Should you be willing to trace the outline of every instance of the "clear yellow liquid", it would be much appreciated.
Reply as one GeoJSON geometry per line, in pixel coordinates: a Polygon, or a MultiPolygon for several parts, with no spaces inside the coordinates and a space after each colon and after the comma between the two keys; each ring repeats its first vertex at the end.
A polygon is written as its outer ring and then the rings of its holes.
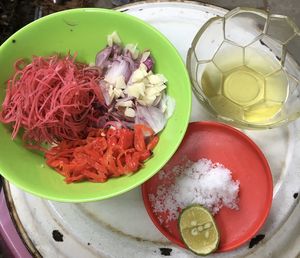
{"type": "Polygon", "coordinates": [[[231,118],[235,120],[251,123],[267,123],[279,116],[283,105],[286,100],[288,93],[288,81],[285,73],[281,68],[279,61],[262,52],[247,50],[246,55],[242,56],[239,54],[232,53],[229,57],[223,57],[220,55],[210,63],[206,65],[201,78],[202,89],[208,100],[213,108],[219,115],[231,118]]]}

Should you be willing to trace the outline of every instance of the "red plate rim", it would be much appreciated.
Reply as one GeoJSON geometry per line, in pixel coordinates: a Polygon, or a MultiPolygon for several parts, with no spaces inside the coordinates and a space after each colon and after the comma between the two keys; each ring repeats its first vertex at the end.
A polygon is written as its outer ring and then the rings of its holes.
{"type": "MultiPolygon", "coordinates": [[[[189,127],[194,125],[210,127],[218,127],[230,131],[247,142],[250,147],[257,153],[260,159],[265,170],[268,183],[272,186],[268,192],[267,201],[268,201],[268,205],[264,212],[263,217],[257,225],[255,230],[250,234],[244,240],[232,245],[228,248],[217,249],[217,252],[223,252],[232,250],[237,248],[244,244],[257,234],[258,232],[264,224],[269,214],[271,208],[273,197],[273,181],[271,171],[268,162],[260,148],[256,144],[255,142],[242,132],[237,129],[225,124],[217,122],[211,121],[203,121],[199,122],[190,122],[189,127]]],[[[148,197],[147,182],[151,181],[151,178],[143,184],[141,186],[143,202],[147,212],[150,218],[159,231],[172,242],[183,248],[186,248],[185,244],[179,239],[173,235],[161,225],[157,217],[152,210],[152,206],[148,197]]]]}

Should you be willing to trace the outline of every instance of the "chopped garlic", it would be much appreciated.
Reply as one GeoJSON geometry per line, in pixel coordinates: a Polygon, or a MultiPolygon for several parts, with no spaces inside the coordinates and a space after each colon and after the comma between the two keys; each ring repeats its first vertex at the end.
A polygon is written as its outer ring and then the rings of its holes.
{"type": "Polygon", "coordinates": [[[139,67],[141,69],[145,71],[146,71],[147,74],[147,69],[148,69],[146,65],[143,63],[141,63],[139,67]]]}
{"type": "Polygon", "coordinates": [[[150,55],[150,53],[148,50],[146,53],[145,51],[142,55],[141,59],[141,63],[142,63],[147,60],[150,55]]]}
{"type": "Polygon", "coordinates": [[[160,105],[160,109],[164,114],[166,112],[167,108],[166,102],[165,101],[161,101],[160,105]]]}
{"type": "Polygon", "coordinates": [[[130,117],[135,117],[135,110],[131,108],[127,107],[125,110],[125,113],[124,111],[125,116],[130,117]]]}
{"type": "Polygon", "coordinates": [[[113,33],[107,36],[107,40],[108,46],[112,47],[114,43],[118,45],[122,44],[121,43],[121,40],[118,34],[114,31],[113,33]]]}
{"type": "Polygon", "coordinates": [[[114,96],[114,89],[113,85],[109,85],[108,93],[110,98],[110,101],[114,96]]]}
{"type": "Polygon", "coordinates": [[[118,89],[124,89],[126,88],[126,84],[123,76],[119,76],[116,80],[115,87],[118,89]]]}
{"type": "Polygon", "coordinates": [[[147,75],[148,74],[146,69],[144,65],[140,65],[140,66],[137,70],[136,69],[133,73],[130,79],[130,80],[132,83],[137,82],[139,82],[143,80],[147,75]]]}
{"type": "MultiPolygon", "coordinates": [[[[116,100],[120,98],[129,97],[135,98],[137,102],[141,105],[146,106],[156,105],[162,97],[162,95],[166,87],[165,83],[167,82],[166,78],[161,74],[155,74],[151,71],[148,72],[148,67],[143,63],[150,57],[150,52],[146,50],[142,55],[139,68],[132,73],[128,83],[126,84],[124,76],[119,76],[117,79],[116,76],[110,76],[106,75],[104,79],[108,84],[108,93],[110,102],[114,99],[116,100]]],[[[116,107],[125,107],[126,111],[129,115],[127,116],[135,117],[135,111],[131,108],[135,105],[133,103],[130,99],[129,101],[120,101],[116,103],[116,107]]],[[[139,51],[136,44],[127,44],[123,51],[129,51],[131,54],[133,59],[139,58],[139,51]]],[[[121,44],[120,38],[116,32],[114,32],[110,35],[108,35],[107,40],[109,46],[113,46],[113,44],[121,44]]],[[[163,107],[163,112],[168,108],[167,102],[163,107]]],[[[160,105],[160,109],[162,108],[160,105]]]]}
{"type": "Polygon", "coordinates": [[[157,75],[152,75],[148,76],[148,78],[151,84],[162,84],[167,82],[166,78],[161,74],[155,74],[157,75]]]}
{"type": "Polygon", "coordinates": [[[114,96],[114,97],[119,98],[120,97],[124,97],[124,94],[122,89],[119,89],[115,87],[113,90],[114,96]]]}
{"type": "Polygon", "coordinates": [[[124,51],[128,50],[131,54],[131,55],[134,60],[138,58],[139,54],[139,50],[137,48],[137,44],[133,45],[135,44],[127,44],[124,49],[124,51]]]}
{"type": "Polygon", "coordinates": [[[140,103],[142,105],[147,106],[151,106],[155,100],[156,98],[156,96],[154,95],[147,95],[141,99],[138,99],[138,103],[140,103]]]}
{"type": "Polygon", "coordinates": [[[157,96],[161,95],[162,92],[165,88],[166,90],[166,85],[164,84],[162,85],[154,86],[146,88],[145,93],[146,97],[148,95],[153,95],[157,96]]]}
{"type": "Polygon", "coordinates": [[[132,107],[133,106],[133,102],[130,100],[126,101],[120,101],[116,103],[116,107],[120,107],[118,106],[123,107],[132,107]]]}
{"type": "Polygon", "coordinates": [[[151,72],[147,72],[147,67],[142,63],[138,69],[133,73],[130,79],[129,84],[125,92],[129,96],[137,98],[137,100],[141,105],[148,106],[153,105],[154,101],[161,95],[166,87],[165,82],[167,82],[166,78],[163,75],[159,74],[156,75],[151,72]]]}
{"type": "Polygon", "coordinates": [[[145,85],[148,85],[149,83],[149,81],[146,76],[142,81],[145,85]]]}
{"type": "Polygon", "coordinates": [[[126,88],[125,91],[128,95],[129,96],[134,97],[138,99],[140,96],[144,96],[145,94],[145,84],[143,83],[135,83],[131,85],[126,88]]]}

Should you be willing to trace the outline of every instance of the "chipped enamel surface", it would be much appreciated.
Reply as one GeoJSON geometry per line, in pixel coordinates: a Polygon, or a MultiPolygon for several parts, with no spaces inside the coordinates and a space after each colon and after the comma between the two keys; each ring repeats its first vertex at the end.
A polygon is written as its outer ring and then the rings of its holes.
{"type": "MultiPolygon", "coordinates": [[[[15,207],[15,219],[19,219],[19,227],[24,230],[23,237],[32,251],[45,257],[138,257],[158,257],[165,256],[182,258],[195,257],[192,253],[171,244],[154,226],[150,220],[144,208],[139,187],[120,196],[100,202],[77,204],[60,203],[43,200],[23,192],[15,187],[6,183],[6,193],[9,200],[15,207]]],[[[298,253],[300,244],[299,232],[300,226],[300,209],[298,193],[300,189],[300,120],[285,127],[262,131],[245,131],[260,147],[269,161],[273,176],[274,184],[274,200],[269,218],[259,233],[266,237],[258,237],[263,240],[249,249],[249,243],[232,252],[212,255],[217,257],[296,257],[298,253]]],[[[198,29],[210,18],[217,15],[223,16],[226,11],[220,8],[192,3],[172,2],[174,3],[164,2],[160,3],[143,3],[130,5],[119,9],[147,21],[166,35],[177,48],[185,61],[187,52],[192,40],[198,29]]],[[[193,96],[193,105],[191,121],[211,119],[193,96]]]]}

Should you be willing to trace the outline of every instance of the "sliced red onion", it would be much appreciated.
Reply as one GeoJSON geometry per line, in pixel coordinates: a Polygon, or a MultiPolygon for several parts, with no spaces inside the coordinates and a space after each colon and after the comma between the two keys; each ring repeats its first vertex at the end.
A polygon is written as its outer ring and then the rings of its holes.
{"type": "Polygon", "coordinates": [[[150,55],[150,53],[151,52],[147,51],[143,53],[140,59],[140,63],[142,63],[146,61],[150,55]]]}
{"type": "Polygon", "coordinates": [[[139,64],[139,62],[136,62],[136,61],[132,59],[131,54],[129,51],[129,55],[124,55],[123,58],[125,60],[129,63],[131,72],[132,74],[137,68],[138,70],[139,64]]]}
{"type": "Polygon", "coordinates": [[[145,64],[147,68],[147,72],[150,72],[148,71],[152,70],[154,63],[154,61],[150,55],[143,63],[145,64]]]}
{"type": "Polygon", "coordinates": [[[133,59],[132,54],[128,49],[124,49],[123,52],[123,56],[126,57],[133,59]]]}
{"type": "Polygon", "coordinates": [[[136,123],[145,124],[152,128],[155,133],[159,132],[164,128],[168,118],[172,115],[175,107],[175,101],[164,93],[156,98],[151,106],[143,106],[137,103],[136,98],[117,94],[116,90],[124,90],[125,84],[129,85],[133,72],[139,68],[141,64],[144,64],[143,73],[146,68],[148,73],[153,69],[154,61],[149,51],[146,51],[134,59],[130,50],[122,47],[114,43],[111,47],[107,47],[97,54],[96,59],[96,66],[101,70],[105,77],[100,83],[100,88],[104,97],[106,106],[104,104],[101,108],[105,108],[105,112],[98,111],[101,117],[97,122],[100,127],[111,124],[122,124],[123,126],[132,127],[136,123]],[[135,118],[125,116],[125,112],[126,108],[132,108],[135,112],[135,118]],[[123,76],[122,83],[118,81],[123,76]]]}
{"type": "Polygon", "coordinates": [[[99,118],[97,125],[98,127],[103,128],[107,122],[107,118],[104,116],[103,116],[99,118]]]}
{"type": "Polygon", "coordinates": [[[159,103],[158,107],[165,115],[166,119],[168,119],[173,115],[175,108],[176,104],[175,99],[164,93],[162,96],[161,101],[159,103]]]}
{"type": "Polygon", "coordinates": [[[97,67],[104,68],[104,65],[105,67],[107,61],[108,61],[110,54],[111,56],[112,51],[112,47],[107,47],[101,51],[97,53],[96,57],[95,64],[97,67]]]}
{"type": "Polygon", "coordinates": [[[121,54],[122,52],[122,48],[118,45],[114,44],[112,47],[112,52],[113,60],[117,59],[121,54]]]}
{"type": "Polygon", "coordinates": [[[152,105],[154,106],[158,106],[159,105],[162,98],[162,93],[161,95],[157,96],[152,105]]]}
{"type": "Polygon", "coordinates": [[[108,106],[110,105],[112,100],[109,94],[109,86],[106,81],[102,81],[104,80],[100,81],[99,86],[100,84],[100,88],[102,92],[102,94],[104,98],[106,105],[108,106]]]}
{"type": "Polygon", "coordinates": [[[167,121],[164,114],[163,113],[159,108],[151,106],[147,107],[145,106],[137,105],[136,110],[136,114],[135,123],[138,124],[145,124],[151,127],[155,133],[157,133],[161,131],[164,127],[167,121]]]}
{"type": "Polygon", "coordinates": [[[133,122],[123,121],[123,125],[129,128],[133,129],[135,123],[133,122]]]}
{"type": "Polygon", "coordinates": [[[126,83],[127,83],[131,75],[131,73],[128,62],[124,60],[118,61],[120,60],[115,60],[112,64],[110,68],[108,70],[105,76],[105,81],[109,82],[111,84],[115,84],[118,77],[123,76],[126,83]]]}

